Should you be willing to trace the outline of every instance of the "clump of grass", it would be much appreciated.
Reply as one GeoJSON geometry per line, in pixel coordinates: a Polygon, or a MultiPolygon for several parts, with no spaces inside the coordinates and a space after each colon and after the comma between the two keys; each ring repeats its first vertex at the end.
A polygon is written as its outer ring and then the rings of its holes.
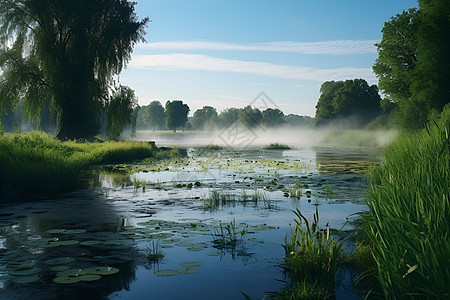
{"type": "Polygon", "coordinates": [[[217,151],[222,150],[225,148],[223,147],[218,145],[210,144],[211,145],[201,146],[197,148],[197,149],[201,151],[217,151]]]}
{"type": "Polygon", "coordinates": [[[448,298],[450,294],[449,286],[450,278],[450,241],[449,237],[450,227],[450,119],[437,124],[430,125],[423,131],[405,134],[390,148],[386,151],[383,165],[372,170],[371,175],[371,187],[368,201],[369,213],[365,219],[368,241],[372,248],[377,268],[376,276],[386,297],[403,297],[448,298]]]}
{"type": "Polygon", "coordinates": [[[153,240],[152,242],[152,246],[150,247],[147,246],[147,259],[151,262],[157,262],[163,258],[164,256],[159,248],[159,244],[153,240]]]}
{"type": "Polygon", "coordinates": [[[291,279],[291,285],[284,290],[289,294],[293,294],[292,290],[295,290],[297,294],[306,293],[310,293],[305,298],[312,297],[318,293],[326,298],[333,295],[336,271],[343,261],[342,242],[337,242],[330,237],[330,232],[327,224],[326,230],[321,231],[318,226],[319,220],[318,209],[316,205],[316,209],[311,225],[302,213],[298,209],[294,212],[297,218],[294,220],[296,225],[294,232],[291,236],[290,241],[286,241],[285,250],[287,268],[287,272],[291,279]]]}
{"type": "Polygon", "coordinates": [[[213,234],[213,241],[217,246],[221,248],[232,247],[236,246],[237,241],[242,240],[248,231],[248,225],[243,223],[243,228],[239,230],[236,225],[236,220],[234,219],[228,224],[224,225],[219,221],[219,228],[216,228],[213,234]]]}
{"type": "Polygon", "coordinates": [[[272,143],[264,147],[264,149],[271,150],[287,150],[292,149],[289,145],[280,143],[272,143]]]}
{"type": "Polygon", "coordinates": [[[290,189],[289,189],[288,193],[287,193],[289,197],[297,199],[299,199],[301,198],[303,194],[302,190],[302,186],[301,182],[295,182],[292,188],[290,189]]]}
{"type": "Polygon", "coordinates": [[[155,148],[147,143],[141,142],[102,142],[82,143],[74,141],[61,142],[49,134],[38,132],[16,134],[0,134],[0,194],[3,200],[20,199],[31,195],[48,194],[54,194],[73,187],[83,170],[89,166],[103,163],[120,162],[145,158],[153,156],[155,148]]]}

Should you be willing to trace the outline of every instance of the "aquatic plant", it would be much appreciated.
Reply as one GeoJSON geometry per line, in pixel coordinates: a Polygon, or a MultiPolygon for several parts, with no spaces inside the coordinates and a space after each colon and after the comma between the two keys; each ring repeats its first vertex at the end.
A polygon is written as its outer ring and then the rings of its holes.
{"type": "Polygon", "coordinates": [[[54,194],[70,188],[75,185],[83,170],[92,165],[140,159],[153,156],[155,149],[147,143],[141,142],[90,142],[83,143],[75,141],[62,142],[47,133],[36,132],[16,134],[4,134],[0,136],[0,183],[0,192],[2,200],[22,198],[31,194],[54,194]]]}
{"type": "Polygon", "coordinates": [[[147,246],[147,259],[151,262],[157,262],[164,257],[164,256],[159,248],[159,243],[153,240],[152,243],[151,247],[147,246]]]}
{"type": "Polygon", "coordinates": [[[313,220],[310,224],[304,215],[298,209],[294,212],[296,216],[294,232],[284,246],[286,258],[286,270],[291,280],[291,284],[288,289],[294,288],[300,291],[307,291],[314,287],[318,287],[321,291],[327,291],[327,294],[332,294],[334,290],[335,274],[343,259],[342,242],[337,242],[330,237],[330,232],[328,224],[326,230],[319,230],[319,217],[318,208],[316,205],[316,211],[313,215],[313,220]]]}
{"type": "Polygon", "coordinates": [[[366,233],[369,245],[373,248],[373,254],[377,269],[375,275],[378,279],[385,297],[449,298],[450,294],[449,286],[450,278],[450,236],[450,119],[439,123],[430,125],[424,130],[412,133],[406,133],[386,151],[382,166],[373,169],[370,175],[371,185],[368,201],[369,213],[364,219],[366,233]]]}
{"type": "Polygon", "coordinates": [[[243,227],[240,231],[237,227],[235,218],[229,224],[223,225],[222,222],[219,222],[219,227],[214,229],[213,237],[213,241],[217,246],[222,247],[235,247],[238,240],[238,236],[240,235],[240,239],[241,241],[248,231],[248,225],[243,223],[243,227]]]}
{"type": "Polygon", "coordinates": [[[279,143],[272,143],[264,147],[264,149],[277,150],[287,150],[292,149],[291,147],[285,144],[279,143]]]}

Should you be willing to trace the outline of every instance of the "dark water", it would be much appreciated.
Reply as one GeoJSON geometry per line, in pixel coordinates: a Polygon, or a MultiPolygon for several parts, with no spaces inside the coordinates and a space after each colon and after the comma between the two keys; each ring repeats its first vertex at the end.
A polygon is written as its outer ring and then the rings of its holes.
{"type": "MultiPolygon", "coordinates": [[[[294,215],[292,210],[299,208],[309,219],[318,205],[322,229],[328,223],[333,230],[341,229],[350,215],[366,210],[364,193],[367,183],[360,171],[377,160],[368,153],[306,148],[297,150],[277,151],[221,151],[207,154],[191,148],[188,158],[161,163],[160,172],[149,166],[141,166],[134,173],[126,172],[130,167],[98,169],[90,182],[91,188],[36,202],[0,205],[0,299],[244,299],[242,291],[253,299],[262,299],[281,289],[288,279],[283,275],[284,241],[291,231],[294,215]],[[246,235],[236,234],[236,241],[232,246],[216,242],[218,230],[233,223],[236,231],[247,229],[246,235]],[[298,182],[302,187],[302,196],[297,199],[285,196],[285,191],[298,182]],[[206,201],[214,190],[225,196],[227,201],[214,205],[206,201]],[[162,259],[149,260],[147,256],[154,251],[163,254],[162,259]],[[145,188],[138,186],[137,182],[145,182],[145,188]]],[[[342,299],[357,298],[344,274],[336,289],[336,297],[342,299]]],[[[351,240],[344,240],[348,252],[354,245],[351,240]]],[[[343,230],[353,230],[348,223],[343,230]]],[[[338,234],[334,238],[346,237],[338,234]]]]}

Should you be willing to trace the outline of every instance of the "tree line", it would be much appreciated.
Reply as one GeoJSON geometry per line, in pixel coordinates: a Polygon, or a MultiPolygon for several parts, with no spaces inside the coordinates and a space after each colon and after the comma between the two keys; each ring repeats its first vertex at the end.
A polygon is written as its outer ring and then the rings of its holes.
{"type": "Polygon", "coordinates": [[[277,108],[268,108],[262,111],[260,109],[249,106],[242,108],[228,108],[219,113],[216,108],[209,106],[204,106],[194,112],[192,117],[188,117],[189,106],[179,99],[172,101],[167,101],[164,109],[160,101],[152,101],[149,105],[138,108],[137,119],[137,128],[142,129],[161,130],[168,129],[176,132],[177,129],[188,130],[212,130],[225,128],[238,121],[251,128],[255,128],[259,126],[266,128],[275,128],[284,126],[301,127],[311,127],[314,123],[314,119],[307,116],[301,116],[294,114],[285,115],[282,111],[277,108]]]}
{"type": "MultiPolygon", "coordinates": [[[[250,127],[262,126],[273,127],[284,125],[301,126],[313,124],[311,118],[294,115],[286,115],[274,107],[263,111],[249,106],[242,108],[229,108],[219,114],[215,108],[207,106],[195,111],[192,118],[188,118],[189,107],[180,100],[168,101],[165,106],[153,102],[147,107],[139,108],[134,91],[115,80],[130,59],[134,45],[144,39],[148,18],[139,19],[135,12],[135,2],[123,0],[86,0],[70,1],[48,0],[0,0],[0,119],[20,106],[24,115],[39,128],[44,115],[54,118],[57,128],[57,136],[61,139],[85,138],[95,136],[103,125],[109,138],[114,139],[119,138],[125,126],[135,127],[166,128],[175,131],[179,128],[200,130],[225,127],[233,120],[238,120],[250,127]]],[[[320,89],[320,95],[316,107],[315,126],[331,125],[336,120],[351,120],[354,126],[421,128],[430,120],[436,119],[450,100],[450,11],[448,0],[419,0],[419,7],[406,10],[390,19],[382,29],[382,41],[377,44],[378,56],[372,68],[379,81],[379,85],[370,85],[363,79],[324,82],[320,89]],[[380,97],[378,89],[383,93],[384,99],[380,97]]]]}

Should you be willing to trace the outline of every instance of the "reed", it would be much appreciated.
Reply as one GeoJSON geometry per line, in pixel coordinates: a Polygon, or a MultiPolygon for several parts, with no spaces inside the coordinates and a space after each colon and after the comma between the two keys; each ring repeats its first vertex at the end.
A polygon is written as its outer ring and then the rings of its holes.
{"type": "Polygon", "coordinates": [[[294,220],[296,225],[293,233],[290,238],[290,241],[286,241],[285,249],[286,261],[286,270],[291,280],[291,284],[282,291],[282,294],[289,299],[301,299],[300,295],[310,298],[315,298],[321,296],[329,297],[334,294],[335,275],[338,268],[343,263],[343,257],[342,242],[338,242],[330,237],[330,232],[328,227],[324,230],[319,230],[319,215],[317,206],[311,225],[304,215],[298,209],[294,212],[297,218],[294,220]]]}
{"type": "Polygon", "coordinates": [[[449,238],[450,228],[449,224],[450,216],[450,137],[450,120],[430,125],[423,131],[405,134],[386,151],[383,165],[372,170],[370,174],[371,182],[370,193],[367,203],[370,210],[364,220],[366,233],[376,264],[376,275],[385,298],[449,298],[450,267],[450,242],[449,238]]]}

